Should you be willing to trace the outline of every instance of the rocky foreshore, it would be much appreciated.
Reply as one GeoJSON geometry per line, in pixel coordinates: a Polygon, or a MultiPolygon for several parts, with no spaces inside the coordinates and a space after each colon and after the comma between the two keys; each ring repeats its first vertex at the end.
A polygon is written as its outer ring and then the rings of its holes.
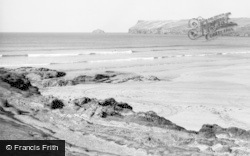
{"type": "MultiPolygon", "coordinates": [[[[66,155],[70,156],[83,155],[157,155],[161,156],[168,155],[250,155],[250,131],[235,127],[223,128],[218,125],[209,125],[205,123],[199,131],[191,131],[177,125],[152,111],[146,112],[135,112],[130,104],[125,102],[118,102],[113,98],[103,99],[89,98],[84,95],[80,98],[67,100],[52,96],[45,96],[40,91],[44,86],[39,84],[44,80],[54,80],[63,78],[66,73],[44,68],[24,68],[12,69],[0,68],[0,139],[3,140],[15,139],[19,140],[48,139],[60,139],[66,141],[66,155]]],[[[112,72],[106,72],[106,75],[91,76],[87,79],[93,83],[109,83],[124,78],[124,75],[118,76],[119,74],[112,72]]],[[[154,81],[159,81],[159,78],[153,78],[154,81]]],[[[86,82],[86,76],[83,81],[81,77],[81,81],[86,82]]],[[[142,80],[146,80],[143,76],[142,80]]]]}
{"type": "Polygon", "coordinates": [[[66,79],[63,77],[67,74],[66,73],[44,68],[22,67],[21,68],[11,69],[2,69],[2,72],[6,72],[21,76],[26,79],[30,80],[30,84],[31,82],[34,86],[41,87],[46,87],[67,86],[73,86],[78,84],[99,83],[110,83],[114,84],[119,83],[124,83],[130,81],[160,81],[160,79],[156,77],[151,75],[147,76],[138,75],[133,73],[129,73],[110,71],[105,71],[101,73],[98,73],[90,75],[84,74],[77,76],[72,79],[66,79]]]}

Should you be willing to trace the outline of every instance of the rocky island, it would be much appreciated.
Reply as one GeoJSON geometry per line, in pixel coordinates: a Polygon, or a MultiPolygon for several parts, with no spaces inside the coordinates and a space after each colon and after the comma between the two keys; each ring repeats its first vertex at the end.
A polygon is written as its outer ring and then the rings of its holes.
{"type": "Polygon", "coordinates": [[[104,34],[105,32],[104,31],[100,29],[97,29],[92,32],[94,34],[104,34]]]}

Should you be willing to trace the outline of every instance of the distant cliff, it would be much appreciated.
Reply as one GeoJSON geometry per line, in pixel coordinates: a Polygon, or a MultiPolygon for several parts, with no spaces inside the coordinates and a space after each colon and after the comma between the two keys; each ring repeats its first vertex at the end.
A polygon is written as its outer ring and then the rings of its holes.
{"type": "MultiPolygon", "coordinates": [[[[174,20],[154,21],[145,21],[141,20],[137,22],[137,24],[129,29],[129,33],[136,34],[158,34],[177,35],[186,35],[187,33],[190,29],[188,26],[188,19],[183,19],[185,20],[174,20]]],[[[232,34],[230,35],[237,36],[250,36],[250,18],[233,18],[229,20],[238,24],[238,25],[235,32],[232,34]]]]}

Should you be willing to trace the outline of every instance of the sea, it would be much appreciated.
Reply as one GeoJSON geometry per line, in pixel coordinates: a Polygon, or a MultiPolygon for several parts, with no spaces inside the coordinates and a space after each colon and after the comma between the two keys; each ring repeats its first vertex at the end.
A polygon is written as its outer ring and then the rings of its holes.
{"type": "Polygon", "coordinates": [[[141,60],[164,59],[171,57],[189,57],[195,55],[205,56],[215,54],[245,53],[249,53],[250,44],[250,38],[244,38],[222,37],[212,41],[207,41],[203,38],[196,40],[191,40],[186,36],[175,36],[152,34],[139,34],[117,33],[96,34],[88,33],[0,33],[0,67],[38,66],[42,66],[58,64],[89,63],[93,63],[117,61],[137,61],[141,60]],[[223,52],[219,51],[223,48],[223,52]]]}

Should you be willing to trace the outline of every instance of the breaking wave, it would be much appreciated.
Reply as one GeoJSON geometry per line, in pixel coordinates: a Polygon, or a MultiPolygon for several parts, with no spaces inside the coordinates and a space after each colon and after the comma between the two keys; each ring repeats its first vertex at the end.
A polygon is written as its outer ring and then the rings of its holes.
{"type": "Polygon", "coordinates": [[[46,54],[42,54],[44,53],[38,54],[4,54],[0,55],[0,57],[62,57],[71,56],[88,55],[104,55],[121,54],[132,54],[133,52],[132,50],[129,50],[125,51],[97,51],[91,52],[90,50],[90,52],[74,53],[62,53],[46,54]]]}
{"type": "MultiPolygon", "coordinates": [[[[27,66],[46,66],[51,65],[66,64],[70,64],[89,63],[104,63],[117,62],[136,61],[140,61],[145,60],[143,61],[152,60],[156,60],[172,58],[194,57],[204,57],[208,56],[225,55],[245,54],[250,54],[250,51],[243,51],[239,52],[220,52],[212,54],[211,53],[193,54],[187,54],[169,55],[165,56],[145,57],[139,57],[120,59],[116,59],[96,60],[81,61],[69,62],[53,62],[49,63],[33,64],[4,64],[0,65],[0,67],[6,67],[27,66]]],[[[83,54],[40,54],[28,54],[26,55],[11,55],[14,57],[47,57],[68,56],[72,56],[85,55],[83,54]]],[[[112,52],[102,53],[104,52],[94,53],[97,54],[102,54],[127,53],[134,53],[131,51],[125,51],[121,52],[112,52]]],[[[12,56],[4,55],[0,55],[0,57],[10,57],[12,56]]],[[[89,53],[89,55],[93,55],[93,53],[89,53]]]]}
{"type": "Polygon", "coordinates": [[[6,64],[0,65],[0,67],[19,67],[32,66],[47,66],[52,64],[50,63],[42,63],[40,64],[6,64]]]}

